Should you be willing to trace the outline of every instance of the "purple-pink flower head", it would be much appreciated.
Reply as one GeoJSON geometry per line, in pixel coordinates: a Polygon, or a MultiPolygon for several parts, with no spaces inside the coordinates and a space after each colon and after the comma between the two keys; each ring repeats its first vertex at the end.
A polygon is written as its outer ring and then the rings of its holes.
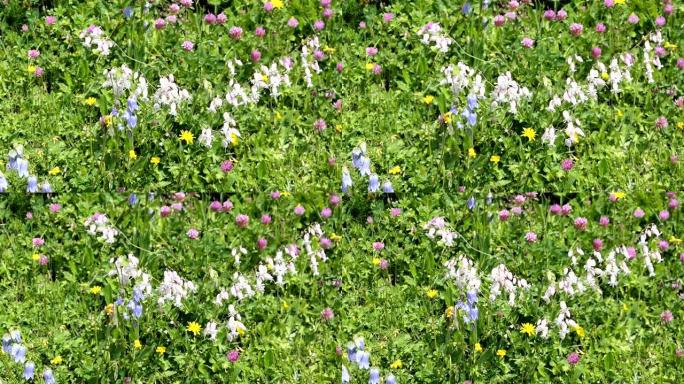
{"type": "Polygon", "coordinates": [[[372,73],[377,76],[378,74],[379,76],[382,72],[382,68],[379,64],[375,64],[372,69],[372,73]]]}
{"type": "Polygon", "coordinates": [[[379,267],[382,270],[387,270],[389,266],[389,261],[383,258],[380,260],[379,267]]]}
{"type": "Polygon", "coordinates": [[[325,321],[329,321],[333,319],[334,317],[334,313],[332,309],[328,307],[321,312],[321,319],[325,321]]]}
{"type": "Polygon", "coordinates": [[[313,25],[314,29],[318,31],[323,30],[325,26],[325,25],[324,21],[320,20],[316,20],[313,25]]]}
{"type": "Polygon", "coordinates": [[[260,61],[261,57],[261,52],[257,49],[255,49],[251,51],[250,58],[251,61],[256,62],[260,61]]]}
{"type": "Polygon", "coordinates": [[[383,242],[373,242],[372,247],[373,245],[373,249],[377,251],[381,251],[385,246],[383,242]]]}
{"type": "Polygon", "coordinates": [[[663,116],[660,116],[656,119],[655,124],[656,128],[660,128],[660,129],[668,127],[668,122],[667,118],[663,116]]]}
{"type": "Polygon", "coordinates": [[[631,13],[627,19],[628,23],[632,24],[636,24],[639,22],[639,18],[635,13],[631,13]]]}
{"type": "Polygon", "coordinates": [[[198,238],[200,233],[199,232],[197,229],[193,228],[192,228],[187,231],[187,237],[194,240],[198,238]]]}
{"type": "Polygon", "coordinates": [[[658,246],[661,251],[666,251],[668,248],[669,250],[669,242],[665,240],[661,240],[658,242],[658,246]]]}
{"type": "Polygon", "coordinates": [[[167,15],[165,19],[167,23],[172,24],[176,24],[177,20],[177,16],[175,15],[167,15]]]}
{"type": "Polygon", "coordinates": [[[573,169],[574,164],[572,159],[565,159],[561,161],[561,168],[565,171],[569,171],[573,169]]]}
{"type": "Polygon", "coordinates": [[[319,241],[319,245],[324,249],[330,249],[332,246],[332,242],[329,238],[325,237],[321,237],[319,241]]]}
{"type": "Polygon", "coordinates": [[[503,26],[506,20],[504,16],[502,15],[498,15],[494,17],[494,24],[496,27],[500,27],[503,26]]]}
{"type": "Polygon", "coordinates": [[[601,251],[601,250],[603,247],[603,240],[599,238],[595,238],[597,239],[593,239],[592,244],[594,251],[601,251]]]}
{"type": "Polygon", "coordinates": [[[269,12],[270,12],[274,9],[274,5],[270,2],[265,2],[263,7],[264,11],[269,12]]]}
{"type": "Polygon", "coordinates": [[[556,16],[556,20],[561,21],[565,20],[567,17],[568,16],[566,11],[564,9],[560,9],[557,13],[556,16]]]}
{"type": "Polygon", "coordinates": [[[222,209],[222,203],[219,201],[212,201],[210,205],[210,209],[215,212],[220,212],[222,209]]]}
{"type": "Polygon", "coordinates": [[[213,13],[209,13],[204,16],[204,21],[209,24],[215,24],[217,20],[216,15],[213,14],[213,13]]]}
{"type": "Polygon", "coordinates": [[[364,29],[366,28],[366,24],[365,21],[360,21],[359,24],[358,28],[360,29],[364,29]]]}
{"type": "Polygon", "coordinates": [[[574,225],[576,229],[584,231],[587,227],[588,221],[586,218],[582,217],[579,217],[574,220],[574,225]]]}
{"type": "Polygon", "coordinates": [[[171,212],[171,208],[170,207],[165,205],[160,208],[160,215],[161,217],[165,217],[169,216],[171,212]]]}
{"type": "Polygon", "coordinates": [[[580,357],[578,353],[574,352],[573,352],[569,354],[568,353],[567,360],[570,365],[575,365],[580,361],[580,357]]]}
{"type": "Polygon", "coordinates": [[[50,212],[54,214],[54,213],[58,213],[61,209],[61,205],[56,203],[52,203],[54,204],[50,204],[49,208],[50,212]]]}
{"type": "Polygon", "coordinates": [[[550,10],[546,10],[543,15],[546,20],[551,21],[555,20],[556,16],[556,14],[554,10],[552,10],[548,9],[550,10]]]}
{"type": "Polygon", "coordinates": [[[300,216],[302,216],[305,212],[305,208],[300,204],[298,204],[294,209],[294,211],[295,215],[300,216]]]}
{"type": "Polygon", "coordinates": [[[517,13],[515,12],[509,11],[504,14],[504,17],[508,20],[516,20],[517,18],[517,13]]]}
{"type": "Polygon", "coordinates": [[[549,212],[554,215],[559,215],[561,212],[562,207],[558,204],[554,204],[549,207],[549,212]]]}
{"type": "Polygon", "coordinates": [[[329,199],[330,204],[334,207],[338,207],[341,202],[341,199],[339,195],[335,194],[331,194],[330,198],[329,199]]]}
{"type": "Polygon", "coordinates": [[[670,215],[669,211],[667,210],[663,210],[659,212],[659,218],[661,221],[665,221],[669,219],[670,215]]]}
{"type": "Polygon", "coordinates": [[[662,322],[667,324],[673,321],[674,317],[671,311],[667,310],[666,310],[662,312],[660,316],[662,322]]]}
{"type": "Polygon", "coordinates": [[[668,208],[673,210],[678,208],[679,207],[679,203],[677,199],[675,198],[671,198],[668,203],[668,208]]]}
{"type": "Polygon", "coordinates": [[[173,203],[171,206],[172,209],[176,211],[182,211],[183,209],[183,204],[180,202],[176,202],[178,203],[173,203]]]}
{"type": "Polygon", "coordinates": [[[39,258],[39,264],[42,266],[48,265],[49,261],[48,257],[44,255],[40,255],[39,258]]]}
{"type": "Polygon", "coordinates": [[[577,37],[581,35],[583,31],[583,25],[578,23],[572,23],[569,27],[570,32],[573,36],[577,37]]]}
{"type": "Polygon", "coordinates": [[[279,191],[275,191],[270,194],[272,195],[270,195],[273,200],[277,200],[281,197],[281,193],[279,191]]]}
{"type": "Polygon", "coordinates": [[[387,23],[391,22],[394,18],[395,15],[392,13],[384,13],[383,16],[383,20],[386,24],[387,23]]]}
{"type": "Polygon", "coordinates": [[[392,208],[391,207],[390,212],[391,217],[396,217],[400,216],[401,213],[401,209],[399,208],[392,208]]]}
{"type": "Polygon", "coordinates": [[[630,260],[632,260],[637,257],[636,256],[637,251],[636,250],[634,247],[628,247],[626,248],[627,258],[630,260]]]}
{"type": "Polygon", "coordinates": [[[229,160],[225,160],[221,163],[220,167],[223,172],[226,173],[230,172],[233,168],[233,162],[229,160]]]}
{"type": "Polygon", "coordinates": [[[46,25],[50,26],[55,24],[57,19],[56,18],[55,16],[47,16],[46,15],[45,20],[46,25]]]}
{"type": "Polygon", "coordinates": [[[232,202],[229,200],[227,200],[223,202],[222,212],[230,212],[233,208],[234,207],[232,202]]]}
{"type": "Polygon", "coordinates": [[[375,56],[378,52],[378,49],[375,47],[367,47],[365,50],[367,56],[371,57],[375,56]]]}
{"type": "Polygon", "coordinates": [[[40,238],[33,238],[32,241],[33,246],[37,248],[38,248],[44,245],[45,242],[44,239],[40,238]]]}
{"type": "Polygon", "coordinates": [[[608,8],[612,8],[615,4],[614,0],[604,0],[604,5],[608,8]]]}
{"type": "Polygon", "coordinates": [[[331,5],[331,0],[320,0],[320,3],[321,7],[326,8],[330,7],[331,5]]]}
{"type": "Polygon", "coordinates": [[[326,207],[322,209],[320,214],[322,218],[326,219],[332,216],[332,212],[331,208],[327,207],[326,207]]]}
{"type": "Polygon", "coordinates": [[[502,209],[498,214],[500,221],[506,221],[508,220],[510,216],[510,212],[506,209],[502,209]]]}
{"type": "Polygon", "coordinates": [[[339,62],[336,65],[336,70],[338,73],[342,73],[343,69],[343,63],[339,62]]]}
{"type": "Polygon", "coordinates": [[[255,29],[255,36],[260,37],[260,38],[265,36],[266,32],[266,30],[262,27],[260,26],[255,29]]]}
{"type": "Polygon", "coordinates": [[[530,243],[533,243],[537,241],[537,234],[534,232],[530,232],[527,232],[525,236],[525,240],[530,243]]]}
{"type": "Polygon", "coordinates": [[[669,16],[670,15],[673,13],[674,9],[673,5],[671,3],[666,3],[663,9],[663,12],[664,14],[669,16]]]}
{"type": "Polygon", "coordinates": [[[188,39],[181,44],[182,48],[186,51],[192,51],[194,47],[194,43],[188,39]]]}
{"type": "Polygon", "coordinates": [[[235,220],[238,227],[243,228],[247,227],[249,223],[249,216],[248,216],[244,214],[241,214],[237,215],[235,220]]]}
{"type": "Polygon", "coordinates": [[[327,19],[331,19],[333,17],[334,13],[334,11],[330,8],[325,8],[322,13],[323,17],[327,19]]]}
{"type": "MultiPolygon", "coordinates": [[[[677,63],[677,67],[680,69],[684,69],[684,58],[678,58],[677,63]]],[[[682,100],[684,100],[683,98],[682,100]]]]}
{"type": "Polygon", "coordinates": [[[30,49],[28,52],[28,58],[30,59],[34,59],[40,56],[40,51],[35,49],[30,49]]]}
{"type": "Polygon", "coordinates": [[[216,19],[217,23],[222,25],[226,23],[227,19],[227,16],[223,13],[221,13],[217,15],[216,19]]]}
{"type": "Polygon", "coordinates": [[[522,207],[518,206],[516,206],[511,208],[511,213],[514,215],[518,216],[522,214],[523,212],[523,211],[522,207]]]}
{"type": "Polygon", "coordinates": [[[232,350],[227,354],[227,358],[229,362],[233,363],[237,362],[240,356],[239,352],[236,350],[232,350]]]}
{"type": "Polygon", "coordinates": [[[262,214],[261,218],[261,222],[263,225],[267,225],[271,223],[272,219],[270,215],[266,214],[262,214]]]}
{"type": "Polygon", "coordinates": [[[645,212],[640,208],[636,208],[633,214],[634,217],[639,219],[644,217],[645,216],[645,212]]]}
{"type": "Polygon", "coordinates": [[[229,35],[231,39],[237,40],[241,38],[242,37],[243,29],[237,26],[232,26],[229,30],[229,35]]]}
{"type": "Polygon", "coordinates": [[[610,221],[610,219],[606,216],[601,216],[599,220],[599,225],[603,226],[601,227],[606,227],[609,225],[610,221]]]}
{"type": "Polygon", "coordinates": [[[604,33],[606,31],[606,27],[605,24],[601,23],[598,23],[596,26],[595,31],[598,33],[604,33]]]}
{"type": "Polygon", "coordinates": [[[316,61],[322,61],[325,57],[325,55],[323,51],[317,49],[317,50],[314,51],[313,56],[316,61]]]}
{"type": "Polygon", "coordinates": [[[592,57],[595,59],[597,59],[601,57],[602,51],[600,47],[593,47],[591,51],[592,57]]]}
{"type": "Polygon", "coordinates": [[[321,119],[316,120],[313,125],[314,129],[319,133],[326,129],[327,125],[324,119],[321,118],[321,119]]]}
{"type": "Polygon", "coordinates": [[[156,29],[160,30],[164,28],[166,24],[166,22],[164,19],[160,18],[159,18],[155,20],[154,25],[155,29],[156,29]]]}
{"type": "MultiPolygon", "coordinates": [[[[178,14],[180,11],[180,7],[178,4],[174,3],[170,5],[169,4],[169,9],[168,9],[170,14],[178,14]]],[[[206,15],[205,18],[206,20],[206,15]]]]}
{"type": "Polygon", "coordinates": [[[665,25],[666,23],[666,18],[663,16],[658,16],[655,20],[655,24],[657,27],[661,27],[665,25]]]}
{"type": "Polygon", "coordinates": [[[261,250],[265,249],[268,244],[267,240],[264,238],[259,238],[257,241],[257,247],[260,251],[261,250]]]}
{"type": "Polygon", "coordinates": [[[523,47],[528,48],[532,48],[534,44],[534,40],[528,37],[526,37],[522,39],[521,43],[523,47]]]}
{"type": "Polygon", "coordinates": [[[295,18],[294,17],[290,17],[288,20],[287,24],[289,27],[294,29],[295,28],[299,25],[299,21],[295,18]]]}

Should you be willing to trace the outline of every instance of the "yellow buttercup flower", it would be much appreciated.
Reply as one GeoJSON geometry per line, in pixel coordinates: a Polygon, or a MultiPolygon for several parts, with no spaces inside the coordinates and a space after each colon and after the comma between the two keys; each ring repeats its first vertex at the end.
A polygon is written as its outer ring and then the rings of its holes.
{"type": "Polygon", "coordinates": [[[142,347],[142,345],[139,339],[136,339],[133,344],[135,349],[140,350],[142,347]]]}
{"type": "Polygon", "coordinates": [[[582,338],[585,336],[585,332],[584,328],[578,325],[573,328],[573,329],[580,338],[582,338]]]}
{"type": "Polygon", "coordinates": [[[536,329],[535,326],[529,323],[523,323],[521,327],[521,333],[527,334],[528,336],[532,336],[535,332],[536,329]]]}
{"type": "Polygon", "coordinates": [[[617,199],[624,199],[626,197],[626,193],[625,192],[617,191],[612,193],[615,197],[617,199]]]}
{"type": "Polygon", "coordinates": [[[36,67],[32,65],[29,65],[27,68],[28,73],[30,74],[34,74],[36,71],[36,67]]]}
{"type": "Polygon", "coordinates": [[[429,299],[433,299],[437,297],[438,295],[438,291],[434,289],[429,289],[426,294],[429,299]]]}
{"type": "Polygon", "coordinates": [[[111,115],[107,115],[105,116],[104,117],[104,122],[106,126],[107,126],[111,125],[112,121],[112,117],[111,115]]]}
{"type": "Polygon", "coordinates": [[[329,236],[329,237],[332,241],[336,241],[337,242],[341,240],[342,238],[341,236],[334,233],[329,236]]]}
{"type": "Polygon", "coordinates": [[[150,159],[150,163],[154,165],[158,165],[160,162],[160,158],[156,156],[154,156],[150,159]]]}
{"type": "Polygon", "coordinates": [[[452,116],[451,112],[448,112],[443,115],[444,122],[448,124],[452,122],[452,116]]]}
{"type": "Polygon", "coordinates": [[[335,49],[326,45],[325,47],[324,45],[323,51],[326,53],[331,54],[335,53],[335,49]]]}
{"type": "Polygon", "coordinates": [[[336,132],[341,133],[343,128],[342,129],[342,125],[338,124],[335,127],[336,132]]]}
{"type": "Polygon", "coordinates": [[[238,332],[240,336],[244,335],[245,331],[243,328],[238,328],[237,331],[238,332]]]}
{"type": "Polygon", "coordinates": [[[676,237],[672,235],[669,239],[669,242],[674,245],[678,245],[682,243],[682,239],[676,238],[676,237]]]}
{"type": "Polygon", "coordinates": [[[281,119],[283,118],[281,113],[277,111],[276,111],[275,115],[275,119],[279,121],[279,120],[283,120],[281,119]]]}
{"type": "Polygon", "coordinates": [[[426,105],[432,104],[432,103],[434,100],[434,96],[431,95],[427,95],[422,99],[423,103],[428,104],[426,105]]]}
{"type": "Polygon", "coordinates": [[[380,258],[374,257],[372,260],[372,264],[376,266],[378,266],[379,265],[381,261],[380,258]]]}
{"type": "Polygon", "coordinates": [[[501,349],[497,350],[496,354],[501,358],[505,357],[506,353],[506,350],[504,349],[501,349]]]}
{"type": "Polygon", "coordinates": [[[400,173],[401,171],[401,167],[399,166],[393,166],[389,171],[390,174],[395,175],[400,173]]]}
{"type": "Polygon", "coordinates": [[[474,351],[478,353],[483,351],[483,349],[480,343],[478,342],[479,343],[475,343],[474,347],[474,351]]]}
{"type": "Polygon", "coordinates": [[[447,318],[451,318],[453,315],[453,307],[447,307],[445,311],[445,315],[447,318]]]}
{"type": "Polygon", "coordinates": [[[158,346],[155,351],[155,352],[161,354],[159,355],[163,355],[166,351],[166,348],[163,346],[158,346]]]}
{"type": "Polygon", "coordinates": [[[100,286],[94,286],[90,289],[90,293],[94,295],[98,295],[102,291],[102,287],[100,286]]]}
{"type": "MultiPolygon", "coordinates": [[[[231,143],[234,147],[235,146],[238,144],[238,138],[237,134],[233,133],[230,134],[231,139],[231,143]]],[[[192,140],[191,141],[192,143],[192,140]]]]}
{"type": "Polygon", "coordinates": [[[284,6],[284,4],[282,0],[272,0],[270,1],[274,8],[278,9],[282,9],[284,6]]]}
{"type": "Polygon", "coordinates": [[[200,333],[201,327],[198,323],[193,321],[188,323],[187,328],[188,331],[193,333],[196,336],[200,333]]]}
{"type": "Polygon", "coordinates": [[[94,106],[98,100],[93,97],[88,97],[88,98],[84,100],[84,103],[89,106],[94,106]]]}
{"type": "Polygon", "coordinates": [[[283,302],[282,307],[284,307],[282,308],[286,310],[290,307],[289,306],[287,302],[283,302]]]}
{"type": "Polygon", "coordinates": [[[500,156],[498,155],[493,155],[490,157],[490,161],[495,164],[498,164],[500,160],[500,156]]]}
{"type": "Polygon", "coordinates": [[[617,110],[616,113],[616,114],[618,118],[622,118],[624,115],[624,114],[621,110],[617,110]]]}
{"type": "Polygon", "coordinates": [[[471,147],[471,148],[468,149],[468,155],[470,158],[474,158],[476,157],[476,153],[475,149],[471,147]]]}
{"type": "Polygon", "coordinates": [[[107,315],[112,315],[114,311],[114,304],[110,303],[111,304],[106,305],[104,311],[105,309],[105,313],[109,314],[107,315]]]}
{"type": "Polygon", "coordinates": [[[601,75],[601,78],[604,80],[608,80],[609,78],[609,74],[605,72],[604,71],[601,75]]]}
{"type": "Polygon", "coordinates": [[[63,362],[63,360],[61,356],[56,356],[51,360],[51,364],[56,365],[57,365],[63,362]]]}
{"type": "Polygon", "coordinates": [[[375,65],[374,63],[367,63],[365,66],[366,70],[372,70],[375,65]]]}
{"type": "Polygon", "coordinates": [[[186,142],[186,144],[192,144],[194,139],[194,138],[193,134],[189,131],[185,130],[182,130],[179,136],[179,139],[186,142]]]}
{"type": "Polygon", "coordinates": [[[524,128],[523,131],[522,136],[528,138],[528,141],[534,141],[536,136],[536,133],[534,129],[530,128],[524,128]]]}
{"type": "Polygon", "coordinates": [[[137,155],[135,151],[136,150],[130,150],[129,153],[129,158],[130,160],[134,160],[137,159],[137,155]]]}
{"type": "Polygon", "coordinates": [[[60,173],[61,171],[60,167],[56,166],[47,172],[50,173],[48,174],[54,176],[60,173]]]}
{"type": "Polygon", "coordinates": [[[617,5],[624,5],[626,2],[626,0],[616,0],[613,2],[617,5]]]}
{"type": "Polygon", "coordinates": [[[40,255],[38,253],[34,253],[32,256],[32,260],[34,261],[38,261],[40,259],[40,255]]]}
{"type": "Polygon", "coordinates": [[[681,121],[677,123],[677,128],[680,129],[684,129],[684,121],[681,121]]]}
{"type": "Polygon", "coordinates": [[[261,80],[264,82],[268,82],[269,81],[269,77],[266,75],[262,74],[261,76],[261,80]]]}
{"type": "Polygon", "coordinates": [[[401,360],[399,359],[395,360],[390,366],[391,369],[399,369],[403,367],[403,364],[401,360]]]}

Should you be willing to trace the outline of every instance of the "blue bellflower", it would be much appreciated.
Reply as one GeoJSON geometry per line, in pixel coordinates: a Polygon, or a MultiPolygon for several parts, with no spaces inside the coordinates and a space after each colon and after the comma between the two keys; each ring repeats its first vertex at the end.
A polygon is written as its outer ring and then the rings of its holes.
{"type": "Polygon", "coordinates": [[[342,384],[348,384],[350,381],[351,380],[350,375],[346,367],[347,366],[342,365],[342,373],[341,377],[342,381],[342,384]]]}
{"type": "Polygon", "coordinates": [[[380,373],[379,369],[374,367],[370,369],[369,382],[367,383],[372,384],[379,384],[380,382],[380,373]]]}
{"type": "Polygon", "coordinates": [[[388,180],[384,182],[382,186],[382,189],[384,193],[394,193],[394,190],[392,185],[390,181],[388,180]]]}
{"type": "Polygon", "coordinates": [[[369,178],[369,183],[368,190],[370,193],[374,193],[378,191],[379,189],[379,182],[378,175],[376,174],[372,174],[369,178]]]}
{"type": "Polygon", "coordinates": [[[31,380],[34,378],[35,370],[35,364],[30,361],[25,364],[24,368],[23,377],[26,380],[31,380]]]}
{"type": "Polygon", "coordinates": [[[133,15],[133,11],[132,7],[128,6],[129,7],[125,7],[122,12],[123,12],[124,17],[128,19],[132,17],[133,15]]]}
{"type": "Polygon", "coordinates": [[[385,384],[396,384],[396,379],[394,375],[392,374],[390,374],[386,376],[385,380],[385,384]]]}
{"type": "Polygon", "coordinates": [[[9,182],[8,184],[7,180],[2,172],[0,172],[0,193],[2,193],[6,192],[9,187],[9,182]]]}
{"type": "Polygon", "coordinates": [[[476,205],[476,201],[474,197],[472,195],[467,201],[467,207],[471,210],[473,210],[474,209],[476,205]]]}
{"type": "Polygon", "coordinates": [[[44,181],[41,185],[41,192],[44,193],[51,193],[53,192],[51,186],[48,181],[44,181]]]}
{"type": "Polygon", "coordinates": [[[45,384],[56,384],[54,377],[52,369],[46,368],[43,373],[43,378],[45,382],[45,384]]]}
{"type": "Polygon", "coordinates": [[[38,192],[38,182],[36,177],[34,176],[30,176],[28,177],[27,188],[27,192],[31,193],[35,193],[38,192]]]}
{"type": "Polygon", "coordinates": [[[342,179],[342,184],[341,189],[343,193],[347,193],[348,192],[350,187],[352,187],[352,180],[349,172],[347,168],[345,168],[347,167],[343,168],[342,179]]]}

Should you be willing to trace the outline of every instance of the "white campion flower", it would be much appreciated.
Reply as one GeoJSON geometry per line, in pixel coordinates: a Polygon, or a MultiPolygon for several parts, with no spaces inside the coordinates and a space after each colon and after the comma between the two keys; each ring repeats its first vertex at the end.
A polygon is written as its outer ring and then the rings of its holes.
{"type": "Polygon", "coordinates": [[[82,31],[79,36],[83,41],[83,46],[87,48],[91,48],[94,46],[93,52],[103,56],[108,56],[110,52],[111,47],[113,47],[114,43],[104,35],[102,28],[96,25],[92,25],[82,31]]]}
{"type": "Polygon", "coordinates": [[[483,79],[480,73],[461,62],[458,62],[456,66],[452,64],[442,68],[442,73],[445,77],[440,81],[440,85],[449,85],[451,89],[454,98],[460,96],[463,92],[468,91],[468,95],[483,98],[485,94],[485,87],[483,79]]]}
{"type": "Polygon", "coordinates": [[[557,137],[555,128],[553,126],[549,126],[551,127],[546,128],[541,138],[542,142],[548,145],[549,146],[553,147],[555,146],[555,142],[557,137]]]}
{"type": "Polygon", "coordinates": [[[453,40],[446,35],[442,33],[442,29],[439,23],[429,22],[418,30],[417,34],[421,38],[421,42],[426,45],[430,45],[430,43],[433,43],[433,47],[439,51],[444,53],[448,51],[449,46],[452,44],[453,40]]]}
{"type": "Polygon", "coordinates": [[[249,252],[243,247],[241,246],[237,248],[233,248],[231,251],[231,254],[234,258],[235,262],[235,265],[238,266],[240,265],[240,257],[241,255],[245,255],[249,252]]]}
{"type": "Polygon", "coordinates": [[[213,131],[209,128],[204,128],[203,127],[202,132],[198,138],[198,142],[208,148],[210,148],[212,144],[213,140],[213,131]]]}
{"type": "Polygon", "coordinates": [[[515,304],[516,294],[519,289],[528,289],[529,286],[526,280],[517,278],[508,270],[504,264],[501,264],[494,268],[493,268],[490,274],[490,279],[492,282],[490,289],[490,300],[493,302],[504,290],[508,295],[508,301],[511,306],[515,304]]]}
{"type": "Polygon", "coordinates": [[[453,280],[455,285],[460,289],[470,293],[475,293],[479,292],[481,284],[477,269],[473,262],[464,255],[460,255],[457,259],[451,259],[444,264],[448,271],[446,277],[453,280]]]}
{"type": "Polygon", "coordinates": [[[492,106],[496,107],[501,104],[508,104],[510,113],[517,114],[518,106],[523,99],[531,99],[532,94],[527,87],[523,87],[513,79],[510,72],[505,72],[507,73],[498,76],[496,85],[491,94],[492,102],[492,106]]]}
{"type": "Polygon", "coordinates": [[[192,97],[188,91],[179,87],[176,83],[173,75],[169,75],[168,77],[160,77],[160,85],[153,97],[155,111],[159,110],[162,106],[169,108],[169,113],[172,117],[177,115],[177,107],[182,103],[191,101],[192,97]]]}
{"type": "Polygon", "coordinates": [[[215,322],[211,321],[209,322],[208,322],[203,332],[204,336],[209,338],[209,340],[215,341],[217,336],[218,331],[217,329],[217,325],[215,322]]]}
{"type": "Polygon", "coordinates": [[[535,330],[536,334],[540,336],[544,339],[548,339],[549,334],[548,321],[548,320],[544,318],[537,321],[535,328],[535,330]]]}
{"type": "Polygon", "coordinates": [[[235,272],[233,276],[234,283],[230,289],[230,294],[238,300],[242,300],[246,297],[254,296],[255,293],[251,286],[245,277],[239,272],[235,272]]]}
{"type": "Polygon", "coordinates": [[[563,112],[563,117],[566,123],[566,128],[565,132],[568,138],[572,144],[579,142],[579,136],[584,137],[584,133],[580,127],[580,121],[572,117],[567,110],[563,112]]]}
{"type": "Polygon", "coordinates": [[[183,278],[176,272],[172,270],[166,270],[164,273],[164,279],[157,289],[159,297],[157,302],[161,305],[168,301],[172,301],[176,307],[182,307],[182,302],[190,293],[194,293],[197,289],[193,282],[183,278]]]}

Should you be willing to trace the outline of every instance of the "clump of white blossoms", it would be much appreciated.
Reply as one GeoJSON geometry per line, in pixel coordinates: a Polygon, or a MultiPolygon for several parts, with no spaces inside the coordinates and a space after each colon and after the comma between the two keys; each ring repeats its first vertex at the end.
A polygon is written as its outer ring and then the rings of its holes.
{"type": "Polygon", "coordinates": [[[103,56],[108,56],[110,52],[110,48],[114,45],[113,41],[112,41],[105,36],[102,28],[96,25],[91,25],[85,29],[81,32],[79,37],[83,40],[83,46],[87,48],[91,48],[94,46],[93,52],[103,56]]]}
{"type": "Polygon", "coordinates": [[[232,341],[241,335],[245,333],[247,329],[241,321],[241,316],[232,303],[229,307],[229,319],[226,326],[229,331],[228,337],[228,341],[232,341]]]}
{"type": "Polygon", "coordinates": [[[179,87],[176,83],[173,75],[169,75],[168,77],[160,77],[160,85],[153,97],[155,111],[158,111],[162,107],[169,107],[169,114],[173,116],[177,116],[177,109],[178,105],[184,102],[192,100],[192,97],[188,91],[179,87]]]}
{"type": "Polygon", "coordinates": [[[120,256],[115,259],[110,259],[110,264],[112,264],[114,268],[108,272],[108,276],[115,276],[118,278],[120,286],[123,287],[128,286],[132,281],[136,283],[135,288],[145,295],[151,294],[152,290],[150,282],[150,275],[139,268],[139,259],[132,254],[130,254],[126,257],[120,256]]]}
{"type": "Polygon", "coordinates": [[[122,96],[126,90],[133,90],[128,97],[135,100],[139,99],[143,101],[148,101],[148,85],[147,81],[143,75],[136,71],[133,71],[124,64],[120,67],[104,71],[105,81],[102,86],[105,88],[111,88],[114,96],[118,98],[122,96]]]}
{"type": "Polygon", "coordinates": [[[444,77],[440,82],[440,85],[449,85],[451,89],[452,93],[455,98],[462,94],[466,89],[468,92],[468,96],[476,96],[478,99],[484,97],[485,93],[485,87],[484,82],[480,73],[461,62],[458,62],[455,67],[452,63],[441,69],[444,77]]]}
{"type": "Polygon", "coordinates": [[[193,282],[182,278],[177,272],[170,270],[166,270],[164,273],[164,278],[157,290],[159,295],[158,302],[161,305],[168,301],[172,301],[176,307],[181,307],[183,301],[190,293],[194,293],[197,289],[193,282]]]}
{"type": "Polygon", "coordinates": [[[478,275],[477,269],[473,262],[464,255],[460,255],[457,259],[451,259],[444,264],[448,271],[446,275],[447,279],[451,279],[458,288],[464,290],[469,293],[478,293],[481,285],[481,281],[478,275]]]}
{"type": "Polygon", "coordinates": [[[454,241],[458,236],[456,232],[452,230],[448,224],[443,217],[435,217],[423,226],[426,231],[427,238],[433,239],[438,236],[440,238],[439,243],[445,246],[450,247],[454,245],[454,241]]]}
{"type": "Polygon", "coordinates": [[[87,219],[84,224],[87,229],[87,233],[94,236],[99,234],[98,240],[103,241],[109,244],[114,243],[118,234],[118,230],[111,225],[108,218],[105,214],[97,213],[87,219]]]}
{"type": "Polygon", "coordinates": [[[529,285],[525,279],[520,279],[515,276],[508,270],[504,264],[501,264],[491,270],[490,277],[492,284],[490,288],[490,300],[493,301],[505,291],[508,295],[508,299],[509,305],[514,305],[518,289],[528,289],[529,285]]]}
{"type": "Polygon", "coordinates": [[[312,238],[322,238],[324,235],[319,223],[316,223],[307,228],[302,240],[302,245],[310,260],[310,265],[314,276],[319,276],[318,265],[318,260],[326,261],[327,257],[324,249],[319,244],[315,247],[312,246],[312,238]]]}
{"type": "Polygon", "coordinates": [[[567,334],[570,333],[570,330],[577,327],[578,325],[572,318],[569,310],[565,302],[561,300],[559,314],[555,321],[556,324],[559,328],[559,335],[561,339],[564,339],[567,334]]]}
{"type": "Polygon", "coordinates": [[[579,120],[575,118],[567,111],[563,111],[563,118],[566,124],[566,128],[565,131],[567,138],[565,142],[566,146],[570,147],[575,143],[579,142],[579,137],[585,137],[584,133],[580,126],[582,125],[579,120]]]}
{"type": "Polygon", "coordinates": [[[439,51],[444,53],[448,51],[449,45],[452,45],[453,40],[443,33],[441,26],[437,23],[429,22],[419,29],[417,33],[420,38],[422,43],[426,45],[434,44],[433,46],[439,51]]]}
{"type": "Polygon", "coordinates": [[[644,262],[649,273],[649,276],[655,276],[653,262],[659,263],[662,262],[662,257],[660,252],[656,246],[653,250],[649,248],[648,240],[652,237],[659,238],[661,234],[655,224],[649,224],[644,231],[640,236],[639,243],[639,247],[641,248],[641,252],[644,258],[644,262]]]}
{"type": "Polygon", "coordinates": [[[492,106],[496,107],[501,104],[508,104],[510,113],[517,114],[518,106],[523,99],[530,99],[532,95],[528,88],[520,86],[512,77],[511,72],[506,72],[506,73],[498,76],[496,85],[491,95],[492,99],[492,106]]]}
{"type": "MultiPolygon", "coordinates": [[[[289,87],[291,84],[289,77],[289,72],[291,68],[283,64],[283,60],[281,60],[282,69],[280,69],[278,63],[274,62],[269,66],[261,65],[259,69],[254,72],[251,80],[252,88],[252,98],[258,101],[261,90],[268,89],[272,97],[277,98],[280,94],[280,90],[283,85],[289,87]]],[[[284,63],[288,63],[292,61],[290,60],[284,63]]]]}
{"type": "Polygon", "coordinates": [[[314,35],[314,37],[307,40],[302,44],[301,52],[300,56],[303,69],[304,67],[304,76],[306,84],[309,88],[313,87],[312,76],[312,71],[318,74],[322,71],[319,66],[317,60],[315,60],[313,56],[313,52],[319,49],[320,45],[318,37],[314,35]]]}
{"type": "MultiPolygon", "coordinates": [[[[251,286],[245,277],[239,272],[235,272],[233,276],[234,282],[230,289],[230,294],[237,299],[240,300],[245,299],[243,298],[254,296],[255,293],[251,286]]],[[[220,302],[219,297],[217,297],[217,303],[220,302]]]]}

